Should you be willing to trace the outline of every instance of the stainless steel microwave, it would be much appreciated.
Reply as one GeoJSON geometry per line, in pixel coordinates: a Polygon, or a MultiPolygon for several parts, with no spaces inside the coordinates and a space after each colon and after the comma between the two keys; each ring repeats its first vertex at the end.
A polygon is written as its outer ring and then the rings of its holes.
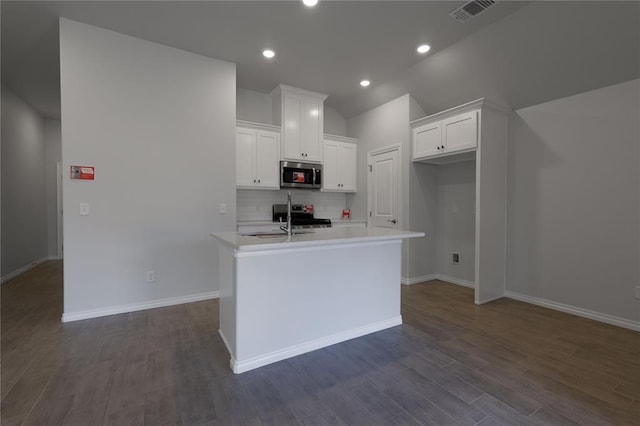
{"type": "Polygon", "coordinates": [[[322,184],[322,165],[318,164],[281,161],[280,164],[280,188],[320,189],[322,184]]]}

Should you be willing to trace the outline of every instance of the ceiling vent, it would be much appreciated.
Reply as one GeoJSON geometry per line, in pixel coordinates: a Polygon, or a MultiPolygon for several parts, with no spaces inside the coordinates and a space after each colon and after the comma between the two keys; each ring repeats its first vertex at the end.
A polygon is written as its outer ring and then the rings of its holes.
{"type": "Polygon", "coordinates": [[[470,20],[474,17],[483,12],[489,8],[497,4],[498,0],[473,0],[450,12],[449,15],[458,21],[464,23],[470,20]]]}

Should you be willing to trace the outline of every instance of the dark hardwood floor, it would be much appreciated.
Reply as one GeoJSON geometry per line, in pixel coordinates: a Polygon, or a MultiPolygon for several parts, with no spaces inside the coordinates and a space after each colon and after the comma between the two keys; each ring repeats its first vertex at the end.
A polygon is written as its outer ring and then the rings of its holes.
{"type": "Polygon", "coordinates": [[[590,424],[640,425],[640,334],[504,298],[480,307],[473,305],[473,292],[468,289],[439,282],[402,287],[402,314],[406,324],[235,376],[228,368],[228,355],[218,335],[218,301],[202,302],[62,324],[62,263],[49,261],[2,285],[1,365],[2,425],[171,425],[266,425],[410,425],[419,424],[468,425],[590,424]]]}

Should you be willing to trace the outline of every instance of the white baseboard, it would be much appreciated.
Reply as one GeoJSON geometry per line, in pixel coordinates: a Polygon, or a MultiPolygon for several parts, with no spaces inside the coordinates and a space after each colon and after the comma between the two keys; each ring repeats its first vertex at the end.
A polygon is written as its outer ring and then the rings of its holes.
{"type": "Polygon", "coordinates": [[[47,256],[40,259],[33,261],[27,265],[20,268],[1,277],[0,282],[1,284],[25,272],[46,261],[56,259],[52,256],[47,256]]]}
{"type": "Polygon", "coordinates": [[[490,297],[486,299],[480,300],[475,302],[476,305],[482,305],[497,300],[504,298],[506,296],[503,294],[499,295],[498,295],[490,297]]]}
{"type": "Polygon", "coordinates": [[[471,288],[475,288],[474,282],[452,277],[442,274],[430,274],[417,277],[410,278],[402,277],[401,282],[404,285],[411,285],[415,284],[429,281],[438,280],[444,281],[449,283],[471,288]]]}
{"type": "Polygon", "coordinates": [[[219,291],[210,292],[197,294],[157,300],[146,302],[136,303],[128,305],[123,305],[84,311],[67,313],[63,313],[62,318],[62,322],[68,322],[125,313],[169,306],[206,300],[219,298],[219,291]]]}
{"type": "Polygon", "coordinates": [[[511,291],[505,291],[505,297],[544,307],[605,323],[629,329],[636,331],[640,331],[640,322],[626,319],[573,306],[560,303],[511,291]]]}
{"type": "Polygon", "coordinates": [[[425,275],[417,277],[408,278],[406,277],[402,277],[400,282],[404,285],[411,285],[424,282],[429,281],[436,279],[437,274],[432,274],[428,275],[425,275]]]}
{"type": "Polygon", "coordinates": [[[234,362],[233,353],[228,342],[221,329],[219,329],[218,332],[230,356],[230,360],[229,365],[231,370],[233,371],[234,367],[234,362]]]}
{"type": "Polygon", "coordinates": [[[402,324],[402,316],[396,317],[331,335],[300,344],[242,361],[235,360],[233,355],[230,351],[231,357],[230,365],[234,373],[238,374],[286,359],[355,338],[402,324]]]}
{"type": "Polygon", "coordinates": [[[475,283],[472,281],[470,281],[454,277],[449,276],[442,274],[435,274],[435,279],[462,286],[470,288],[475,288],[475,283]]]}

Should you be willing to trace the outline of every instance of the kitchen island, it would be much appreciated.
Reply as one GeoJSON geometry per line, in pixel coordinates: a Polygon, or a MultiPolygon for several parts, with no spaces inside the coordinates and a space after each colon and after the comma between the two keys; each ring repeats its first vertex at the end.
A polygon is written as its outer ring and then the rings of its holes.
{"type": "Polygon", "coordinates": [[[346,227],[318,229],[295,235],[245,235],[230,232],[211,234],[219,241],[220,301],[220,334],[231,356],[230,367],[236,373],[240,373],[294,356],[387,328],[402,324],[400,308],[401,253],[402,239],[422,237],[424,233],[375,228],[346,227]]]}

